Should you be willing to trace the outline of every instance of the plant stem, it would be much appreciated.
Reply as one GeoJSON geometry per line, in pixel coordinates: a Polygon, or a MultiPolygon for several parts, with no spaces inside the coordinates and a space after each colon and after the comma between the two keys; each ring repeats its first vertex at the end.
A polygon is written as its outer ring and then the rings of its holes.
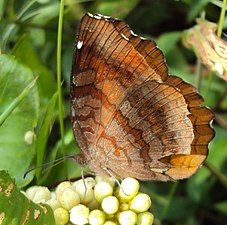
{"type": "Polygon", "coordinates": [[[198,57],[197,62],[196,71],[197,83],[197,87],[198,91],[200,91],[202,82],[202,67],[200,59],[198,57]]]}
{"type": "MultiPolygon", "coordinates": [[[[198,91],[200,91],[202,83],[202,77],[203,79],[202,74],[202,66],[201,61],[198,57],[197,59],[197,64],[196,71],[197,83],[197,87],[198,91]]],[[[200,15],[200,17],[201,19],[205,19],[206,15],[206,12],[203,10],[200,15]]]]}
{"type": "Polygon", "coordinates": [[[213,71],[210,71],[208,75],[208,82],[206,90],[206,95],[205,95],[207,99],[208,97],[208,96],[210,89],[213,78],[213,71]]]}
{"type": "Polygon", "coordinates": [[[168,211],[168,210],[173,198],[178,186],[178,183],[180,182],[177,181],[174,183],[173,184],[168,195],[168,200],[167,204],[162,211],[161,215],[161,219],[162,221],[165,217],[168,211]]]}
{"type": "Polygon", "coordinates": [[[221,37],[222,32],[223,28],[224,21],[226,8],[227,0],[223,0],[222,7],[219,20],[217,34],[218,37],[221,37]]]}
{"type": "Polygon", "coordinates": [[[62,55],[61,57],[62,39],[62,33],[63,23],[64,5],[64,0],[61,0],[60,4],[59,13],[58,33],[57,48],[57,80],[58,98],[59,117],[60,128],[62,145],[62,155],[64,156],[65,143],[64,138],[64,130],[63,113],[63,109],[62,96],[61,77],[61,61],[62,55]]]}
{"type": "Polygon", "coordinates": [[[207,169],[216,177],[225,188],[227,191],[227,177],[222,173],[214,166],[210,163],[209,162],[205,162],[204,164],[207,169]]]}

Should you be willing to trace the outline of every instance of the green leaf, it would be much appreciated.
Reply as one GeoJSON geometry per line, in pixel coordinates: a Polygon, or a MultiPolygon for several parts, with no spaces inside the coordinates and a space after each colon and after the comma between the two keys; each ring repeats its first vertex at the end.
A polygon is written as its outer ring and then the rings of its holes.
{"type": "Polygon", "coordinates": [[[12,102],[0,116],[0,126],[2,126],[2,125],[5,121],[11,114],[18,105],[29,93],[34,86],[38,77],[34,79],[22,92],[19,96],[15,98],[12,102]]]}
{"type": "Polygon", "coordinates": [[[44,25],[48,23],[51,20],[57,17],[59,12],[59,3],[57,2],[52,2],[51,4],[45,5],[44,5],[36,10],[36,16],[33,17],[32,22],[32,23],[40,25],[44,25]]]}
{"type": "Polygon", "coordinates": [[[162,49],[162,50],[164,54],[167,54],[174,48],[180,37],[181,32],[168,32],[170,33],[166,33],[160,36],[156,41],[159,48],[162,49]]]}
{"type": "Polygon", "coordinates": [[[217,210],[225,215],[227,214],[227,201],[223,201],[223,202],[216,203],[214,206],[215,210],[216,208],[217,210]]]}
{"type": "MultiPolygon", "coordinates": [[[[11,114],[0,128],[0,169],[4,169],[10,172],[11,176],[15,178],[18,185],[23,186],[27,184],[32,178],[31,173],[25,181],[22,176],[28,168],[35,154],[34,143],[26,142],[25,137],[28,132],[32,133],[37,124],[39,107],[39,100],[37,87],[35,85],[31,92],[23,100],[11,114]]],[[[0,55],[0,114],[5,111],[5,110],[12,102],[34,78],[32,71],[28,68],[20,63],[12,56],[0,55]]]]}
{"type": "Polygon", "coordinates": [[[9,174],[5,171],[0,171],[0,225],[15,225],[19,224],[34,225],[55,224],[53,213],[49,205],[41,204],[39,205],[34,203],[30,200],[23,194],[20,191],[16,186],[14,181],[10,178],[9,174]]]}
{"type": "MultiPolygon", "coordinates": [[[[203,167],[200,170],[188,180],[187,188],[187,192],[190,198],[194,200],[195,201],[202,201],[206,199],[208,195],[210,189],[213,184],[213,181],[209,179],[211,175],[207,168],[203,167]]],[[[220,171],[224,168],[227,156],[227,151],[224,150],[227,149],[227,143],[226,141],[227,131],[221,128],[215,127],[216,135],[216,136],[212,142],[209,147],[209,152],[207,160],[208,161],[220,171]]]]}
{"type": "Polygon", "coordinates": [[[125,0],[106,0],[104,1],[100,1],[96,2],[96,11],[99,12],[104,15],[110,15],[113,17],[117,17],[122,18],[126,17],[129,12],[134,8],[135,8],[139,1],[137,0],[129,0],[131,1],[125,0]]]}
{"type": "Polygon", "coordinates": [[[14,55],[18,58],[34,72],[34,74],[39,76],[39,81],[38,86],[41,98],[42,103],[44,104],[46,103],[48,98],[49,98],[54,94],[56,86],[53,73],[42,63],[32,45],[31,42],[28,37],[24,35],[18,42],[15,47],[13,51],[13,55],[14,55]]]}
{"type": "MultiPolygon", "coordinates": [[[[55,167],[51,167],[51,163],[48,168],[45,172],[41,182],[42,184],[45,183],[49,184],[50,183],[54,183],[60,180],[66,180],[64,179],[79,177],[81,174],[81,165],[77,164],[71,160],[65,159],[67,160],[65,163],[67,167],[68,175],[68,177],[66,177],[65,169],[65,165],[62,163],[55,167]]],[[[64,139],[65,143],[65,151],[66,155],[75,155],[79,153],[80,152],[79,148],[76,144],[74,136],[72,130],[71,125],[66,131],[64,139]]],[[[61,151],[62,149],[62,142],[60,138],[56,144],[54,148],[51,150],[51,154],[49,160],[47,161],[51,162],[55,162],[54,161],[61,151]]]]}
{"type": "MultiPolygon", "coordinates": [[[[55,93],[49,102],[47,106],[46,113],[45,113],[43,121],[39,130],[37,134],[36,148],[37,160],[37,167],[40,167],[43,163],[44,157],[46,150],[47,141],[54,122],[56,117],[56,103],[58,98],[58,94],[56,93],[55,93]]],[[[37,168],[36,171],[36,177],[39,184],[39,180],[41,175],[41,168],[37,168]]]]}
{"type": "Polygon", "coordinates": [[[190,21],[191,21],[196,18],[199,14],[209,2],[211,0],[193,0],[191,4],[191,6],[189,10],[187,18],[189,22],[190,21]]]}
{"type": "Polygon", "coordinates": [[[4,0],[0,0],[0,18],[1,20],[4,12],[4,9],[5,5],[4,0]]]}

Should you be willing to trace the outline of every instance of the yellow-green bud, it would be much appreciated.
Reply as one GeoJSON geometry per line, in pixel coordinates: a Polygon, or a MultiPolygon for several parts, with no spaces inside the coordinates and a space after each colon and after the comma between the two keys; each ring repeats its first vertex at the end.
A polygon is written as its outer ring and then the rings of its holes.
{"type": "Polygon", "coordinates": [[[117,212],[119,208],[119,203],[118,199],[114,196],[107,196],[109,197],[105,197],[103,200],[101,206],[102,204],[102,208],[105,212],[109,214],[113,214],[117,212]]]}
{"type": "Polygon", "coordinates": [[[125,211],[121,212],[120,212],[118,216],[119,223],[122,225],[135,225],[137,221],[137,217],[136,213],[130,210],[125,211]]]}
{"type": "Polygon", "coordinates": [[[83,179],[85,180],[81,179],[79,180],[74,182],[73,185],[74,186],[76,187],[76,190],[78,186],[82,186],[78,188],[80,189],[93,188],[96,184],[96,183],[95,179],[91,177],[86,177],[88,178],[83,179]],[[85,183],[85,188],[84,186],[85,183]]]}
{"type": "Polygon", "coordinates": [[[69,218],[69,214],[67,210],[63,208],[56,208],[58,209],[54,210],[54,216],[56,224],[57,225],[64,225],[68,223],[69,218]]]}
{"type": "Polygon", "coordinates": [[[69,210],[74,206],[79,204],[80,202],[80,197],[73,186],[66,188],[60,193],[58,193],[58,199],[62,206],[68,210],[69,210]]]}
{"type": "Polygon", "coordinates": [[[55,192],[56,194],[56,198],[58,199],[59,198],[59,194],[61,194],[63,190],[67,188],[72,186],[72,184],[68,181],[63,181],[65,182],[61,182],[57,187],[55,192]]]}
{"type": "Polygon", "coordinates": [[[154,217],[152,213],[148,212],[142,212],[144,213],[139,213],[138,216],[137,225],[152,225],[153,223],[154,217]]]}
{"type": "Polygon", "coordinates": [[[108,196],[111,196],[113,193],[113,189],[111,185],[109,183],[105,182],[100,182],[96,184],[94,190],[95,197],[98,202],[101,203],[104,198],[108,196]]]}
{"type": "Polygon", "coordinates": [[[51,194],[48,188],[47,187],[37,186],[33,186],[29,188],[26,191],[26,196],[34,202],[37,203],[42,203],[40,202],[44,203],[48,200],[51,199],[51,194]]]}
{"type": "Polygon", "coordinates": [[[96,182],[99,183],[97,182],[102,182],[103,181],[109,183],[114,189],[115,183],[115,179],[112,178],[108,176],[98,176],[98,174],[95,178],[96,182]]]}
{"type": "Polygon", "coordinates": [[[134,197],[130,203],[130,209],[138,213],[147,211],[151,206],[151,200],[149,196],[146,194],[144,193],[140,193],[138,194],[134,197]]]}
{"type": "Polygon", "coordinates": [[[116,225],[118,224],[112,221],[109,220],[107,221],[102,225],[116,225]]]}
{"type": "Polygon", "coordinates": [[[124,201],[129,201],[134,197],[136,196],[138,192],[140,187],[139,183],[136,179],[132,178],[126,178],[122,181],[121,185],[121,189],[120,187],[119,192],[120,199],[122,199],[124,201]]]}
{"type": "Polygon", "coordinates": [[[96,183],[94,179],[90,177],[89,177],[84,179],[82,179],[78,181],[73,184],[75,186],[76,190],[80,197],[82,203],[87,204],[93,200],[94,198],[94,192],[93,187],[94,187],[96,183]]]}
{"type": "Polygon", "coordinates": [[[89,209],[85,206],[80,204],[78,205],[73,207],[70,211],[70,220],[73,224],[78,225],[83,225],[88,223],[89,211],[89,209]]]}
{"type": "Polygon", "coordinates": [[[56,210],[56,209],[61,207],[61,205],[60,203],[57,199],[53,199],[53,198],[45,202],[47,204],[53,209],[51,210],[56,210]]]}
{"type": "Polygon", "coordinates": [[[105,213],[102,211],[97,209],[92,211],[91,212],[89,216],[89,224],[94,225],[103,225],[103,224],[105,221],[105,213]]]}

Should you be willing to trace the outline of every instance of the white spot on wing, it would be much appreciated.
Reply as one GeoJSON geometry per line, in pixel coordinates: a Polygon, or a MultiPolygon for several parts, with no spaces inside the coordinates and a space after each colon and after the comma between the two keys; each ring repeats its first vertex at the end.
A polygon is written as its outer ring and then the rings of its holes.
{"type": "Polygon", "coordinates": [[[93,14],[92,14],[88,12],[87,15],[91,17],[94,17],[93,14]]]}
{"type": "Polygon", "coordinates": [[[140,36],[140,39],[143,40],[147,40],[147,38],[140,36]]]}
{"type": "Polygon", "coordinates": [[[95,13],[94,18],[99,19],[103,18],[99,15],[97,14],[96,14],[95,13]]]}
{"type": "Polygon", "coordinates": [[[77,49],[81,49],[83,44],[83,41],[78,41],[77,44],[77,49]]]}
{"type": "Polygon", "coordinates": [[[123,34],[120,35],[126,40],[129,41],[129,39],[123,34]]]}
{"type": "Polygon", "coordinates": [[[101,14],[97,14],[97,15],[106,19],[110,19],[110,16],[106,16],[101,14]]]}
{"type": "Polygon", "coordinates": [[[135,34],[131,29],[130,31],[133,36],[137,36],[139,35],[135,34]]]}

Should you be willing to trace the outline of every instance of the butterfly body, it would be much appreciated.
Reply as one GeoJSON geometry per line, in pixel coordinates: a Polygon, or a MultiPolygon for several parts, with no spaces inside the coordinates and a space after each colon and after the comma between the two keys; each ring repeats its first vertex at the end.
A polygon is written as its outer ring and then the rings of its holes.
{"type": "Polygon", "coordinates": [[[75,160],[80,163],[81,159],[96,173],[102,175],[112,175],[118,178],[133,177],[143,180],[169,180],[184,179],[195,173],[208,154],[208,144],[215,134],[210,126],[210,122],[213,118],[213,113],[207,108],[201,106],[203,100],[192,85],[186,83],[180,78],[168,75],[168,71],[163,54],[153,41],[146,40],[134,34],[126,24],[122,21],[99,15],[87,14],[82,18],[76,42],[72,68],[70,95],[71,93],[72,120],[74,135],[82,152],[80,156],[76,156],[75,160]]]}

